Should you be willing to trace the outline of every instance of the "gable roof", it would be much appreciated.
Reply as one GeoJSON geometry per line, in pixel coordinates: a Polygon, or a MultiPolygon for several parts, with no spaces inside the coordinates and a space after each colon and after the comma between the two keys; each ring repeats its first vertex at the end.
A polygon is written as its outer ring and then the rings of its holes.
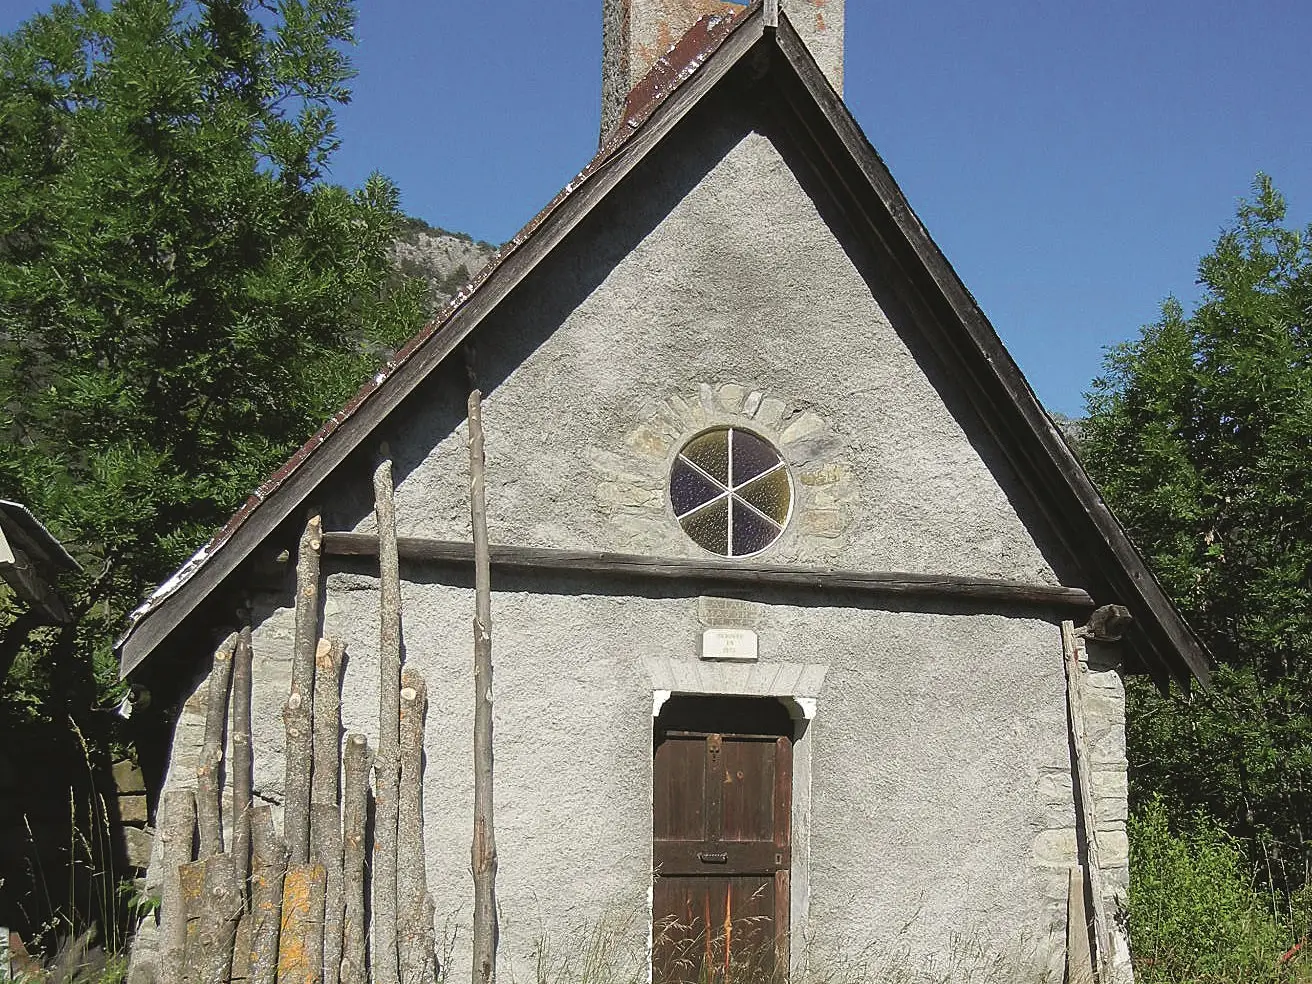
{"type": "Polygon", "coordinates": [[[118,644],[123,675],[132,671],[200,605],[479,324],[610,193],[733,68],[749,58],[786,126],[857,232],[893,271],[897,298],[960,383],[972,408],[1037,502],[1043,516],[1094,582],[1086,586],[1101,600],[1126,604],[1135,618],[1135,651],[1155,679],[1208,682],[1208,659],[1071,452],[980,309],[914,213],[878,155],[776,4],[757,1],[738,13],[703,17],[629,95],[624,118],[607,136],[594,159],[457,294],[439,316],[410,340],[356,396],[259,488],[217,534],[133,614],[118,644]]]}

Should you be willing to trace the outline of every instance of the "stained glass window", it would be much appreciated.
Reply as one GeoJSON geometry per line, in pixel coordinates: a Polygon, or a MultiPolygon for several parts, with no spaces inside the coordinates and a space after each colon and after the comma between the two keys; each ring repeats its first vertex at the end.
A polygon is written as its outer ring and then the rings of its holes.
{"type": "Polygon", "coordinates": [[[767,441],[748,431],[727,426],[706,431],[691,439],[679,453],[672,468],[669,489],[671,505],[684,531],[701,547],[723,556],[740,557],[757,553],[767,548],[783,533],[792,508],[792,482],[787,468],[778,451],[767,441]]]}

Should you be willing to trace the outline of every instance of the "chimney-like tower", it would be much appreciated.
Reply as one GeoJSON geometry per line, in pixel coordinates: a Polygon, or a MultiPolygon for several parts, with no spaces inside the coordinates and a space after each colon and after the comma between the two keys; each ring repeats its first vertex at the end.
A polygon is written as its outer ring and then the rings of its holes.
{"type": "MultiPolygon", "coordinates": [[[[641,81],[659,58],[672,48],[699,19],[708,14],[733,14],[741,11],[743,5],[715,0],[603,0],[603,77],[601,130],[602,140],[622,117],[628,92],[641,81]]],[[[819,65],[840,95],[843,89],[844,0],[781,0],[781,9],[807,45],[819,65]]]]}

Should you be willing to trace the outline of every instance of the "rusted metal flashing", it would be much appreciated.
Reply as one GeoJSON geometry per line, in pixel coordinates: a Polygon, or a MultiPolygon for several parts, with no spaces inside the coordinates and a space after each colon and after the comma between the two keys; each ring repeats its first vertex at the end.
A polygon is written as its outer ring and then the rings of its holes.
{"type": "Polygon", "coordinates": [[[753,4],[732,12],[709,14],[701,18],[668,52],[657,59],[648,73],[630,92],[626,100],[624,116],[603,141],[598,159],[605,157],[624,143],[632,132],[639,128],[663,102],[709,58],[716,52],[727,38],[751,13],[760,8],[764,0],[757,0],[753,4]]]}

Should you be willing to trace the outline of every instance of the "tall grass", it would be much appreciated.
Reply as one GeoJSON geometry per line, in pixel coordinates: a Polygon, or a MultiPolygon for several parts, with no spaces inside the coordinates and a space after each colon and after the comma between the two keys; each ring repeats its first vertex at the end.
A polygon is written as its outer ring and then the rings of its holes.
{"type": "MultiPolygon", "coordinates": [[[[652,949],[667,963],[666,976],[673,974],[686,984],[1061,984],[1050,976],[1037,948],[1022,941],[1001,949],[967,932],[947,936],[934,957],[919,955],[909,939],[910,922],[881,941],[831,945],[793,938],[795,953],[791,969],[775,965],[773,935],[761,932],[761,916],[734,920],[730,929],[718,927],[708,935],[673,921],[652,927],[652,949]],[[748,945],[733,944],[726,955],[726,934],[748,945]]],[[[648,984],[651,954],[647,948],[645,918],[618,906],[611,915],[595,922],[581,922],[563,935],[540,935],[534,940],[530,975],[507,962],[507,977],[515,984],[648,984]]]]}
{"type": "Polygon", "coordinates": [[[1131,873],[1128,913],[1137,976],[1143,984],[1280,984],[1312,981],[1312,959],[1298,950],[1299,936],[1288,900],[1261,888],[1243,844],[1201,813],[1173,825],[1162,802],[1155,798],[1137,811],[1130,821],[1131,873]]]}
{"type": "Polygon", "coordinates": [[[48,914],[26,942],[28,950],[44,967],[38,980],[45,984],[118,984],[126,978],[128,948],[140,905],[133,882],[123,880],[113,864],[117,847],[106,799],[99,791],[91,749],[77,724],[69,718],[69,730],[80,751],[82,775],[71,774],[67,795],[67,841],[59,855],[58,873],[48,872],[42,860],[45,851],[26,813],[22,818],[26,831],[29,885],[26,893],[33,907],[48,914]]]}

